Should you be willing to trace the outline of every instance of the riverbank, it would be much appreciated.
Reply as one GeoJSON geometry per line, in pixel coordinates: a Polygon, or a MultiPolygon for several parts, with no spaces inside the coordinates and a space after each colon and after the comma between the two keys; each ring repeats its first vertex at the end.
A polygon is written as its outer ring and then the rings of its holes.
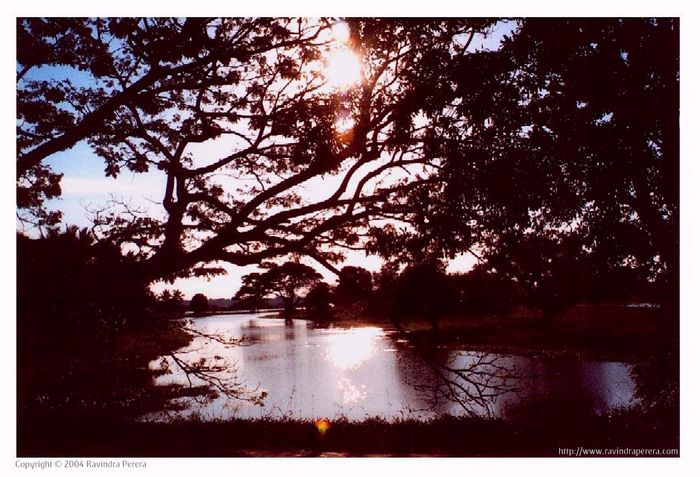
{"type": "Polygon", "coordinates": [[[373,419],[360,422],[349,422],[342,419],[322,424],[311,421],[277,420],[242,420],[211,422],[186,420],[163,423],[90,422],[80,423],[42,422],[40,433],[20,432],[18,443],[18,456],[25,457],[200,457],[343,456],[539,456],[552,457],[565,456],[569,449],[611,449],[618,456],[628,456],[631,449],[679,449],[678,418],[673,413],[645,412],[633,409],[600,416],[564,416],[543,412],[513,420],[445,417],[426,422],[407,420],[390,422],[373,419]]]}
{"type": "Polygon", "coordinates": [[[448,316],[440,319],[438,329],[433,329],[430,320],[419,318],[401,321],[399,328],[387,318],[366,316],[334,318],[318,325],[340,327],[378,326],[388,331],[401,333],[414,344],[428,348],[441,347],[509,354],[543,356],[562,356],[605,361],[635,362],[646,359],[652,354],[676,353],[678,348],[678,320],[671,317],[658,308],[617,305],[576,305],[562,315],[548,321],[543,320],[537,312],[523,308],[512,310],[509,314],[476,316],[448,316]]]}

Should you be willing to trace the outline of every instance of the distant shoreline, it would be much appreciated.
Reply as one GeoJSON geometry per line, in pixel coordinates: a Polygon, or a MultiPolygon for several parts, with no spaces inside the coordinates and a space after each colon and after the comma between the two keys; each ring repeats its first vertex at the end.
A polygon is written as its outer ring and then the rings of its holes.
{"type": "MultiPolygon", "coordinates": [[[[399,327],[386,316],[358,315],[332,316],[324,320],[314,320],[307,316],[301,307],[294,319],[310,321],[317,327],[337,327],[342,328],[372,326],[391,332],[399,332],[414,345],[429,348],[437,347],[528,356],[567,357],[571,358],[632,363],[646,360],[652,355],[677,354],[678,340],[677,327],[671,324],[668,316],[660,308],[649,306],[631,306],[627,304],[589,305],[576,305],[562,315],[546,323],[530,310],[520,310],[501,315],[451,315],[440,318],[438,329],[432,329],[430,320],[419,317],[403,320],[399,327]]],[[[204,315],[193,316],[189,311],[182,319],[196,319],[219,315],[245,315],[254,314],[260,317],[281,319],[282,308],[269,308],[254,312],[238,310],[216,310],[204,315]]]]}

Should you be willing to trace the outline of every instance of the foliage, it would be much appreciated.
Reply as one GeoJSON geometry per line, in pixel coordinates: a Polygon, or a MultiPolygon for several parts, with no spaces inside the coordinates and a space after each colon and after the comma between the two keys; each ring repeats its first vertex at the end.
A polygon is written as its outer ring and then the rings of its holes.
{"type": "Polygon", "coordinates": [[[436,262],[425,262],[409,266],[399,275],[396,284],[395,309],[400,320],[426,318],[430,320],[435,329],[438,325],[438,319],[451,310],[451,306],[455,301],[454,290],[450,285],[443,266],[436,262]]]}
{"type": "Polygon", "coordinates": [[[166,406],[167,400],[177,394],[173,387],[153,388],[153,379],[156,372],[148,368],[149,361],[187,344],[191,338],[177,326],[165,320],[169,315],[161,314],[159,304],[150,293],[146,284],[137,282],[130,273],[131,257],[123,256],[119,249],[109,244],[96,242],[86,230],[69,228],[63,232],[52,232],[42,239],[31,239],[22,235],[17,235],[17,313],[18,417],[22,423],[30,416],[37,418],[48,415],[89,418],[110,415],[114,418],[133,416],[166,406]]]}
{"type": "Polygon", "coordinates": [[[209,305],[208,298],[204,294],[198,293],[191,298],[190,304],[190,308],[195,314],[199,314],[206,313],[209,309],[209,305]]]}
{"type": "Polygon", "coordinates": [[[359,422],[349,420],[343,416],[332,419],[327,433],[322,438],[313,420],[293,420],[282,418],[241,419],[207,422],[191,419],[172,422],[144,422],[130,423],[92,422],[74,429],[69,422],[52,420],[48,427],[43,420],[18,436],[18,456],[23,457],[100,457],[113,454],[117,448],[124,455],[150,457],[212,457],[291,456],[308,457],[332,455],[353,457],[362,456],[423,457],[428,455],[466,457],[520,457],[525,456],[560,457],[561,442],[578,442],[587,448],[599,449],[603,446],[610,449],[679,449],[679,420],[638,409],[629,409],[607,415],[589,414],[575,416],[546,413],[525,415],[513,420],[469,416],[461,417],[446,415],[430,420],[369,418],[359,422]]]}
{"type": "Polygon", "coordinates": [[[576,266],[601,275],[624,266],[676,295],[678,260],[678,20],[671,19],[526,19],[504,24],[495,20],[429,19],[348,19],[349,40],[334,39],[334,20],[273,18],[243,19],[18,19],[18,212],[21,219],[46,228],[56,225],[60,214],[43,209],[44,199],[60,195],[60,180],[45,160],[83,140],[105,161],[105,174],[115,177],[125,168],[138,173],[154,168],[165,172],[163,218],[126,211],[101,211],[94,220],[101,237],[137,251],[134,272],[145,280],[218,271],[202,266],[219,260],[245,266],[289,254],[304,254],[333,269],[343,247],[364,249],[408,263],[442,259],[471,248],[499,272],[533,286],[529,293],[566,304],[572,294],[561,274],[568,267],[557,260],[577,247],[576,266]],[[357,55],[363,67],[360,81],[344,90],[327,83],[324,60],[345,47],[357,55]],[[498,49],[480,50],[470,46],[474,36],[487,35],[496,27],[513,30],[498,49]],[[321,180],[330,181],[332,194],[314,199],[303,192],[321,180]],[[528,255],[539,241],[548,253],[528,255]]]}
{"type": "Polygon", "coordinates": [[[130,274],[130,268],[133,258],[122,254],[118,248],[106,242],[96,242],[88,231],[71,227],[62,232],[51,232],[46,238],[36,240],[17,234],[17,300],[21,326],[57,328],[69,327],[82,336],[96,338],[95,332],[111,334],[125,327],[138,327],[145,321],[152,298],[145,283],[135,280],[130,274]]]}
{"type": "Polygon", "coordinates": [[[159,306],[163,313],[173,316],[179,316],[184,310],[184,296],[180,290],[176,290],[172,292],[168,290],[164,290],[161,295],[157,297],[159,306]]]}
{"type": "Polygon", "coordinates": [[[257,302],[266,296],[274,294],[283,300],[286,315],[290,316],[298,302],[297,294],[301,291],[308,290],[322,279],[320,274],[312,268],[299,262],[286,262],[280,265],[271,263],[261,265],[268,270],[263,273],[252,273],[243,277],[243,285],[236,295],[236,299],[246,302],[257,302]]]}
{"type": "Polygon", "coordinates": [[[335,245],[356,246],[372,220],[398,217],[404,207],[402,192],[433,181],[429,176],[438,157],[424,139],[427,128],[413,123],[420,110],[438,108],[442,97],[429,88],[436,67],[468,53],[466,39],[494,24],[491,20],[429,19],[348,19],[349,41],[334,39],[334,19],[249,18],[197,19],[151,18],[43,19],[18,19],[18,168],[19,218],[29,220],[45,199],[60,194],[57,176],[52,173],[46,159],[83,141],[105,162],[105,175],[115,177],[125,169],[138,173],[157,168],[165,174],[162,217],[115,210],[99,212],[93,220],[102,237],[138,250],[135,273],[149,280],[190,274],[199,265],[223,260],[238,265],[257,264],[266,259],[297,253],[307,255],[328,266],[341,258],[335,245]],[[334,51],[350,48],[362,63],[362,80],[343,91],[327,82],[324,63],[334,51]],[[320,198],[308,198],[303,191],[324,179],[334,192],[320,198]]]}
{"type": "Polygon", "coordinates": [[[306,295],[304,302],[307,314],[313,319],[319,319],[321,320],[329,318],[331,313],[331,306],[332,294],[330,286],[324,282],[320,282],[313,286],[306,295]]]}
{"type": "Polygon", "coordinates": [[[450,108],[431,112],[430,145],[442,159],[438,184],[410,190],[412,229],[376,228],[373,250],[409,262],[426,255],[449,255],[470,248],[498,272],[518,279],[548,315],[567,305],[580,283],[578,275],[600,274],[625,266],[649,281],[665,286],[672,302],[677,298],[678,249],[679,81],[678,21],[671,19],[524,19],[500,49],[457,58],[448,66],[435,72],[434,90],[449,97],[450,108]]]}
{"type": "Polygon", "coordinates": [[[338,281],[333,292],[333,302],[338,306],[346,307],[358,303],[367,303],[371,296],[373,291],[372,276],[370,272],[360,267],[346,266],[341,269],[338,275],[338,281]]]}
{"type": "MultiPolygon", "coordinates": [[[[31,420],[40,422],[50,416],[80,422],[86,420],[136,418],[155,411],[166,413],[183,405],[176,399],[184,395],[211,398],[218,394],[258,403],[262,397],[232,383],[213,377],[211,367],[201,362],[190,363],[187,355],[179,356],[177,350],[187,346],[195,332],[180,321],[170,320],[182,311],[182,293],[163,292],[159,297],[152,296],[147,283],[137,281],[131,272],[133,257],[124,254],[113,244],[95,241],[88,231],[69,228],[63,232],[53,231],[43,238],[31,239],[21,234],[17,235],[17,326],[18,418],[21,427],[31,420]],[[186,387],[177,384],[156,386],[154,378],[171,371],[165,367],[151,366],[153,361],[168,355],[187,376],[196,376],[199,384],[186,387]]],[[[223,371],[220,362],[215,371],[223,371]]]]}
{"type": "Polygon", "coordinates": [[[269,290],[265,287],[265,283],[262,279],[262,274],[257,272],[253,272],[242,277],[242,284],[238,291],[231,301],[245,309],[256,310],[262,307],[265,303],[265,297],[269,294],[269,290]]]}
{"type": "Polygon", "coordinates": [[[507,278],[488,269],[482,265],[478,265],[466,273],[449,276],[450,284],[455,291],[455,310],[470,315],[493,314],[491,313],[502,314],[508,312],[510,307],[519,299],[517,285],[507,278]]]}

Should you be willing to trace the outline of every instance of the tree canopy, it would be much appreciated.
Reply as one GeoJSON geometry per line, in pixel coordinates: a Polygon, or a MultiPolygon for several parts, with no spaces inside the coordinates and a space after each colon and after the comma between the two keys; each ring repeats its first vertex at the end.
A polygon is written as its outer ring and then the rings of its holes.
{"type": "Polygon", "coordinates": [[[438,183],[409,191],[414,229],[385,228],[378,230],[373,247],[385,255],[403,255],[409,261],[432,255],[469,250],[502,273],[510,274],[540,293],[560,295],[568,293],[576,286],[576,274],[604,273],[622,266],[635,270],[644,279],[671,282],[677,279],[678,264],[679,104],[679,43],[676,19],[524,19],[498,51],[477,53],[457,58],[432,86],[449,97],[449,120],[444,112],[438,112],[433,122],[436,148],[443,160],[438,183]]]}
{"type": "Polygon", "coordinates": [[[254,306],[258,306],[264,298],[270,295],[275,295],[282,299],[286,314],[290,316],[298,302],[298,293],[305,290],[307,291],[321,280],[321,275],[311,267],[298,262],[286,262],[280,265],[266,263],[261,265],[268,270],[263,273],[254,272],[243,277],[243,284],[236,295],[236,299],[254,306]]]}
{"type": "Polygon", "coordinates": [[[372,276],[370,272],[360,267],[346,266],[341,269],[338,275],[338,281],[334,291],[334,304],[341,306],[348,306],[360,302],[367,302],[371,295],[373,290],[372,276]]]}
{"type": "MultiPolygon", "coordinates": [[[[408,172],[406,166],[434,167],[421,139],[424,128],[411,121],[430,100],[422,89],[433,66],[465,52],[465,38],[493,22],[481,20],[403,20],[361,19],[347,21],[349,39],[344,43],[334,37],[334,21],[323,19],[20,19],[18,65],[18,180],[20,209],[38,211],[44,198],[59,195],[59,178],[52,174],[44,159],[85,140],[104,161],[106,175],[115,176],[124,168],[139,172],[158,167],[167,175],[162,202],[165,218],[104,213],[97,217],[96,229],[107,239],[130,246],[141,260],[141,274],[149,279],[171,276],[218,259],[239,265],[256,264],[265,259],[294,252],[306,254],[326,264],[338,255],[329,245],[353,245],[368,219],[390,214],[396,193],[430,179],[418,169],[408,172]],[[361,81],[345,90],[328,84],[326,71],[329,55],[343,47],[351,50],[361,63],[361,81]],[[49,66],[71,69],[71,76],[61,80],[32,78],[32,70],[49,66]],[[303,193],[315,181],[325,180],[327,193],[315,198],[303,193]],[[382,179],[394,171],[401,171],[382,187],[382,179]]],[[[57,219],[42,217],[44,225],[57,219]]]]}
{"type": "Polygon", "coordinates": [[[201,314],[207,312],[209,309],[209,304],[208,299],[205,295],[201,293],[196,293],[192,298],[190,302],[190,309],[196,314],[201,314]]]}

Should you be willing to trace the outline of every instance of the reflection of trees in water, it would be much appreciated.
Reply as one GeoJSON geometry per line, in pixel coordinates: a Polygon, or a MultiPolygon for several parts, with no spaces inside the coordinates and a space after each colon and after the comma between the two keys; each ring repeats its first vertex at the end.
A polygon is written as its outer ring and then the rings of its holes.
{"type": "Polygon", "coordinates": [[[646,408],[664,408],[670,410],[678,410],[679,402],[679,356],[675,351],[665,353],[657,353],[643,362],[632,365],[630,373],[633,377],[636,384],[635,395],[646,408]]]}
{"type": "Polygon", "coordinates": [[[484,352],[453,352],[436,350],[430,353],[418,352],[430,370],[430,375],[413,384],[430,403],[432,412],[442,414],[459,412],[472,415],[538,419],[549,418],[565,419],[587,416],[640,404],[646,409],[673,413],[678,410],[678,358],[672,353],[661,354],[643,362],[623,367],[624,373],[613,363],[586,363],[575,359],[559,361],[498,355],[484,352]],[[631,379],[633,388],[629,389],[624,379],[631,379]]]}
{"type": "Polygon", "coordinates": [[[418,352],[431,371],[431,375],[423,382],[412,384],[428,399],[433,412],[440,414],[449,412],[450,405],[457,405],[460,410],[471,416],[484,416],[492,417],[494,413],[494,406],[499,398],[516,395],[525,388],[525,379],[518,374],[515,364],[506,356],[483,352],[460,352],[454,353],[418,352]]]}
{"type": "Polygon", "coordinates": [[[208,346],[212,341],[219,344],[224,350],[236,347],[245,346],[250,344],[249,340],[228,338],[218,333],[207,333],[193,328],[190,321],[182,327],[187,332],[195,336],[195,341],[184,350],[174,351],[161,358],[160,365],[161,374],[172,374],[176,372],[185,379],[190,392],[182,394],[201,405],[205,405],[220,397],[230,401],[239,401],[262,406],[267,393],[263,390],[259,390],[259,386],[252,388],[240,379],[238,363],[227,360],[219,354],[211,352],[208,346]],[[197,340],[202,345],[196,346],[197,340]]]}

